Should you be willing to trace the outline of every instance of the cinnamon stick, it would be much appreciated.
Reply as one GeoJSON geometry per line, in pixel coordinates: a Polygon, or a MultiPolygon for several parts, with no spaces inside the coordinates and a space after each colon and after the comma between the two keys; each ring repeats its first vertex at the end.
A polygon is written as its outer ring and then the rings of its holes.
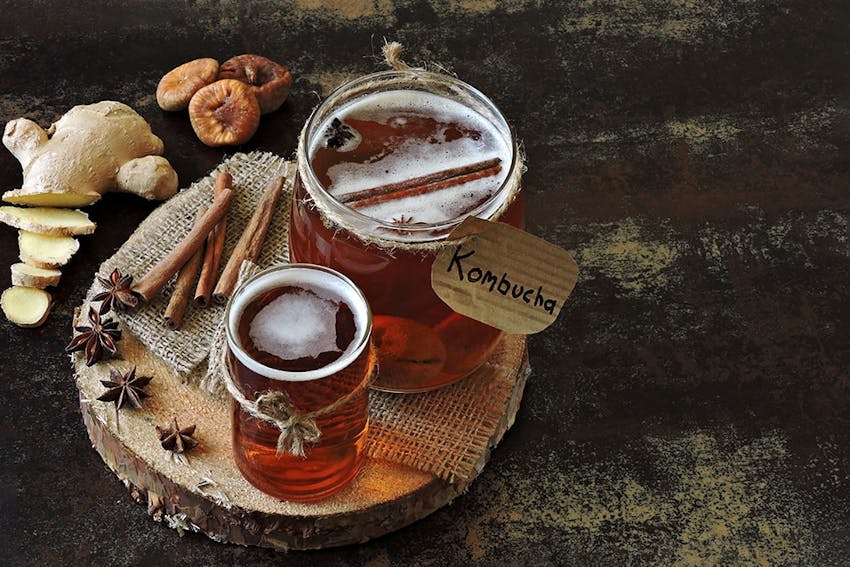
{"type": "Polygon", "coordinates": [[[502,168],[499,164],[494,167],[479,170],[462,175],[447,178],[422,185],[414,185],[403,189],[388,193],[382,193],[373,195],[354,201],[347,203],[351,208],[361,208],[386,202],[392,200],[421,195],[450,187],[459,185],[479,179],[496,175],[500,172],[502,168]]]}
{"type": "MultiPolygon", "coordinates": [[[[400,194],[410,189],[426,186],[449,179],[455,179],[455,182],[439,187],[443,188],[462,183],[461,177],[466,175],[489,170],[498,166],[501,162],[500,157],[444,170],[417,177],[372,188],[349,193],[339,197],[340,202],[356,208],[364,205],[352,204],[359,201],[370,200],[385,195],[394,195],[390,198],[401,198],[400,194]]],[[[500,167],[495,173],[501,170],[500,167]]]]}
{"type": "MultiPolygon", "coordinates": [[[[191,291],[200,266],[204,256],[204,251],[202,247],[197,250],[180,270],[178,274],[175,286],[165,312],[165,321],[167,326],[171,329],[177,329],[182,323],[183,317],[188,303],[192,296],[191,291]]],[[[195,225],[201,220],[203,215],[207,210],[207,206],[201,206],[197,215],[195,225]]]]}
{"type": "Polygon", "coordinates": [[[150,300],[162,289],[167,282],[189,259],[204,243],[207,236],[212,229],[226,214],[233,197],[233,191],[227,188],[219,195],[215,196],[211,205],[180,243],[133,286],[133,290],[146,300],[150,300]]]}
{"type": "MultiPolygon", "coordinates": [[[[225,241],[227,220],[225,216],[214,228],[212,232],[208,235],[200,274],[194,296],[194,301],[201,306],[208,305],[219,271],[225,241]]],[[[223,191],[232,187],[232,175],[224,170],[217,176],[214,195],[218,195],[223,191]]]]}
{"type": "Polygon", "coordinates": [[[222,273],[213,293],[214,299],[220,303],[226,302],[233,292],[238,276],[240,267],[245,260],[256,261],[263,243],[285,180],[281,175],[270,181],[256,208],[252,217],[246,226],[229,259],[222,273]]]}

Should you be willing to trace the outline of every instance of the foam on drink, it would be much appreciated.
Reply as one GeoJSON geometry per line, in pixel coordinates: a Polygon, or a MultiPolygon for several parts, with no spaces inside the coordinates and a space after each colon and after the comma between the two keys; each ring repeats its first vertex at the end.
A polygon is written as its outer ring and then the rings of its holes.
{"type": "Polygon", "coordinates": [[[340,303],[321,297],[311,290],[300,288],[293,288],[291,292],[281,294],[259,310],[250,322],[248,335],[254,346],[283,360],[291,360],[308,357],[315,358],[326,352],[341,353],[337,340],[337,314],[340,309],[340,303]]]}
{"type": "Polygon", "coordinates": [[[247,283],[244,292],[236,297],[229,311],[228,330],[241,346],[233,352],[246,367],[275,379],[290,380],[310,380],[328,375],[345,366],[358,356],[365,344],[364,339],[369,317],[365,302],[356,287],[325,272],[309,268],[294,267],[277,272],[271,272],[247,283]]]}
{"type": "Polygon", "coordinates": [[[410,223],[436,223],[453,220],[471,211],[494,195],[508,176],[513,149],[504,133],[499,131],[486,117],[454,100],[428,92],[411,90],[390,90],[363,97],[345,105],[320,127],[320,131],[333,132],[332,123],[335,119],[357,132],[350,142],[338,147],[326,147],[327,136],[318,136],[310,151],[313,169],[330,194],[339,199],[350,193],[495,158],[501,159],[502,170],[495,175],[421,195],[395,199],[357,209],[363,214],[386,223],[398,222],[402,219],[412,219],[410,223]]]}

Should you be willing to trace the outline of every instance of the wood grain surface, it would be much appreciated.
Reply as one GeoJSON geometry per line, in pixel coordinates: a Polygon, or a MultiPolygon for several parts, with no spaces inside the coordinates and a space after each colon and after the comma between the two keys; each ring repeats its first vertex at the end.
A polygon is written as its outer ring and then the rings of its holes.
{"type": "MultiPolygon", "coordinates": [[[[74,364],[82,417],[93,446],[135,499],[146,505],[147,512],[157,521],[179,527],[181,531],[202,533],[218,542],[266,547],[282,551],[293,549],[318,549],[361,543],[399,529],[421,519],[453,501],[470,483],[448,483],[433,475],[408,466],[367,458],[356,478],[340,492],[319,502],[304,504],[285,501],[266,495],[249,484],[242,476],[233,460],[230,401],[210,396],[186,382],[134,337],[125,334],[121,344],[121,358],[87,367],[80,356],[74,364]],[[137,367],[137,374],[154,377],[145,392],[149,394],[139,410],[114,412],[114,404],[96,401],[103,391],[101,380],[109,380],[112,368],[125,372],[137,367]],[[194,425],[198,446],[180,457],[160,448],[154,426],[166,426],[172,418],[194,425]]],[[[492,452],[514,421],[529,374],[524,336],[509,336],[484,372],[479,372],[468,379],[488,381],[497,372],[513,372],[514,385],[501,420],[489,434],[490,443],[479,456],[478,474],[485,466],[492,452]]]]}

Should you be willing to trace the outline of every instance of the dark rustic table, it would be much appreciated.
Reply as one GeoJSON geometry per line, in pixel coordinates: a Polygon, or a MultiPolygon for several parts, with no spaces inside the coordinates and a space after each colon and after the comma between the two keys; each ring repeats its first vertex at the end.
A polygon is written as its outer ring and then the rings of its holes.
{"type": "MultiPolygon", "coordinates": [[[[0,22],[0,120],[26,116],[46,126],[73,105],[112,98],[136,107],[162,139],[184,186],[210,170],[229,151],[260,148],[291,156],[300,127],[319,98],[343,79],[379,69],[378,55],[384,37],[406,43],[408,62],[437,62],[493,97],[523,140],[529,168],[524,180],[529,230],[573,251],[582,271],[577,288],[557,324],[529,340],[534,371],[517,422],[471,489],[454,504],[405,529],[360,546],[279,556],[269,551],[218,544],[200,535],[183,536],[151,520],[91,449],[82,424],[71,369],[62,349],[70,337],[70,317],[99,266],[156,206],[130,196],[109,195],[89,210],[99,227],[65,270],[48,324],[28,331],[0,322],[0,562],[11,564],[169,565],[178,564],[522,565],[683,563],[845,564],[850,553],[850,344],[848,217],[850,201],[850,8],[846,3],[805,0],[738,2],[670,0],[587,2],[406,1],[154,2],[2,2],[0,22]],[[185,114],[159,111],[153,93],[162,73],[196,56],[223,59],[245,51],[264,54],[290,65],[296,81],[284,108],[266,117],[251,144],[225,151],[205,148],[194,137],[185,114]]],[[[16,188],[22,180],[18,164],[4,148],[0,153],[0,190],[16,188]]],[[[17,261],[16,230],[0,227],[0,267],[17,261]]]]}

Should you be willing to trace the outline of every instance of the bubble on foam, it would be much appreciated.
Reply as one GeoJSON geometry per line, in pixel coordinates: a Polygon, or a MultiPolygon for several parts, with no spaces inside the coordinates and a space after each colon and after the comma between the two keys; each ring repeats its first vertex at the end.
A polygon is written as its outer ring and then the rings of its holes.
{"type": "Polygon", "coordinates": [[[299,290],[294,293],[284,294],[274,300],[257,313],[250,326],[249,337],[257,348],[284,360],[292,360],[305,357],[315,357],[324,352],[338,352],[336,332],[336,317],[339,307],[339,303],[318,296],[306,290],[299,290]]]}

